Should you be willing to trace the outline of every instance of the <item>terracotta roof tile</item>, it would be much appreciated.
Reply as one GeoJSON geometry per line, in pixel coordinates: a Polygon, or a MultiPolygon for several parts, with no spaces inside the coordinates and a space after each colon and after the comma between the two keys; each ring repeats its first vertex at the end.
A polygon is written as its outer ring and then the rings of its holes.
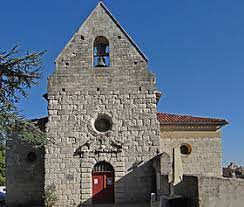
{"type": "Polygon", "coordinates": [[[228,122],[227,121],[223,119],[209,118],[201,117],[197,117],[186,115],[180,115],[165,113],[157,113],[157,117],[161,125],[168,125],[179,124],[183,125],[187,124],[192,125],[220,125],[222,126],[228,124],[228,122]]]}

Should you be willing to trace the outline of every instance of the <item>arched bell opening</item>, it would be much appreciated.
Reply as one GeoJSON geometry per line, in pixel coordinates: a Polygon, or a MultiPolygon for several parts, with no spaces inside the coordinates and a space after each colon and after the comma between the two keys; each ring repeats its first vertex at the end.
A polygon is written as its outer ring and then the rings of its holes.
{"type": "Polygon", "coordinates": [[[92,171],[92,202],[95,204],[107,204],[114,203],[114,186],[115,176],[114,169],[112,165],[104,161],[100,162],[98,162],[94,167],[92,171]]]}
{"type": "Polygon", "coordinates": [[[109,67],[110,65],[110,51],[109,42],[107,38],[103,36],[97,36],[94,42],[93,49],[93,66],[96,67],[109,67]]]}

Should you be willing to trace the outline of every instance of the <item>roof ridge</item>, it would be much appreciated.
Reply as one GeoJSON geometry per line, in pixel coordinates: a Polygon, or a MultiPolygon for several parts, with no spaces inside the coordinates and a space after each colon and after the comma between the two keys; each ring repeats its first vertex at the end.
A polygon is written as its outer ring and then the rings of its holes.
{"type": "Polygon", "coordinates": [[[195,124],[202,125],[218,125],[222,126],[230,123],[224,119],[214,118],[203,117],[187,115],[174,114],[159,112],[157,112],[157,117],[160,123],[163,124],[184,124],[197,125],[195,124]]]}
{"type": "Polygon", "coordinates": [[[196,115],[198,116],[193,115],[183,114],[170,113],[166,112],[157,112],[157,114],[162,114],[174,116],[188,117],[197,118],[206,119],[221,120],[226,120],[223,118],[216,118],[204,116],[200,116],[196,115]]]}

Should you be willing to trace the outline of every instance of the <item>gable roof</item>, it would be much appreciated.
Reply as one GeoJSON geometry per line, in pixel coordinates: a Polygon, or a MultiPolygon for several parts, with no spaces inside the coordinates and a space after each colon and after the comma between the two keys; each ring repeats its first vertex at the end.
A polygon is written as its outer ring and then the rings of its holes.
{"type": "Polygon", "coordinates": [[[223,119],[209,118],[201,117],[197,117],[186,115],[180,115],[165,113],[157,113],[157,117],[159,122],[160,122],[160,125],[208,125],[223,126],[228,124],[228,122],[227,121],[223,119]]]}
{"type": "MultiPolygon", "coordinates": [[[[98,5],[96,7],[91,13],[89,16],[91,16],[94,11],[99,7],[103,8],[108,15],[121,31],[128,39],[130,42],[135,48],[143,58],[146,62],[148,62],[148,58],[146,56],[141,50],[138,46],[125,30],[123,28],[120,24],[112,14],[102,1],[99,1],[98,5]]],[[[87,20],[89,18],[88,16],[87,20]]]]}

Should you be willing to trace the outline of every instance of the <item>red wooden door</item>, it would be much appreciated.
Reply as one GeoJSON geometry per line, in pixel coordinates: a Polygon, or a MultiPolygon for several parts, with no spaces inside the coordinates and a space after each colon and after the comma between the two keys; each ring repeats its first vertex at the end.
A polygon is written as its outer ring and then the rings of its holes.
{"type": "Polygon", "coordinates": [[[104,180],[104,177],[102,173],[93,173],[92,178],[92,183],[93,181],[92,185],[93,197],[92,196],[93,200],[93,203],[102,203],[103,199],[104,180]]]}
{"type": "Polygon", "coordinates": [[[105,198],[104,202],[107,203],[114,203],[114,173],[112,172],[105,172],[104,175],[104,182],[105,186],[104,193],[104,200],[105,198]]]}
{"type": "Polygon", "coordinates": [[[112,172],[94,172],[92,175],[92,185],[93,195],[92,199],[94,204],[101,204],[114,203],[114,173],[112,172]]]}

